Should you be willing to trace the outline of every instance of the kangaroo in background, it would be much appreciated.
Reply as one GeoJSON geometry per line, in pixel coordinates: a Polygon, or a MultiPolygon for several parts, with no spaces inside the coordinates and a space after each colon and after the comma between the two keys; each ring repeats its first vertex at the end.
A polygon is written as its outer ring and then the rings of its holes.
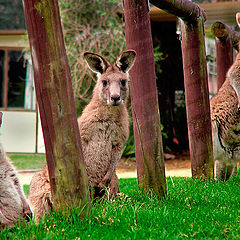
{"type": "MultiPolygon", "coordinates": [[[[84,57],[89,67],[93,72],[97,73],[98,79],[92,94],[92,99],[83,111],[81,116],[77,119],[80,131],[84,158],[89,182],[90,192],[92,189],[94,198],[103,196],[107,187],[109,196],[113,196],[119,192],[118,181],[116,173],[116,166],[121,157],[123,149],[129,135],[129,120],[127,106],[127,101],[129,93],[129,76],[128,72],[134,64],[136,54],[134,50],[128,50],[121,53],[117,58],[114,64],[110,64],[105,58],[97,54],[89,52],[84,52],[84,57]]],[[[51,194],[47,167],[34,176],[30,185],[29,199],[36,215],[36,219],[42,218],[43,214],[51,209],[51,194]]]]}
{"type": "MultiPolygon", "coordinates": [[[[240,158],[240,90],[240,53],[238,53],[234,62],[227,74],[226,79],[224,83],[217,94],[210,100],[211,113],[212,129],[213,145],[214,167],[214,173],[216,178],[220,180],[226,180],[230,178],[237,169],[237,162],[240,158]]],[[[240,13],[236,13],[236,20],[240,28],[240,13]]],[[[239,48],[240,51],[240,45],[239,48]]]]}
{"type": "Polygon", "coordinates": [[[27,220],[31,219],[32,213],[30,207],[27,201],[25,196],[21,185],[17,176],[16,170],[10,162],[10,159],[6,155],[1,144],[0,145],[0,230],[6,226],[11,227],[14,223],[24,219],[27,220]]]}

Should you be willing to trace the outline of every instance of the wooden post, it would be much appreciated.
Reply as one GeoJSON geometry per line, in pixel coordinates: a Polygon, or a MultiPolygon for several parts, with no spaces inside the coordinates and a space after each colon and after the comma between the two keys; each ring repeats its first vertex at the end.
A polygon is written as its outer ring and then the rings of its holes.
{"type": "Polygon", "coordinates": [[[216,38],[216,51],[217,55],[216,59],[217,71],[217,89],[219,90],[223,84],[226,78],[226,74],[229,69],[233,63],[233,49],[232,42],[230,38],[222,39],[216,38]]]}
{"type": "Polygon", "coordinates": [[[182,40],[182,50],[184,75],[185,93],[188,127],[189,142],[190,148],[190,153],[192,172],[193,177],[204,177],[213,178],[213,155],[212,146],[211,125],[210,112],[209,93],[207,79],[207,72],[205,48],[204,35],[204,28],[205,12],[196,4],[188,0],[150,0],[151,3],[160,8],[179,17],[184,21],[181,22],[182,40]]]}
{"type": "Polygon", "coordinates": [[[0,112],[0,128],[2,124],[2,120],[3,114],[4,113],[0,112]]]}
{"type": "Polygon", "coordinates": [[[153,55],[152,39],[150,25],[147,2],[146,0],[140,0],[136,1],[130,0],[124,0],[124,13],[126,28],[126,43],[128,48],[136,50],[137,54],[136,62],[130,73],[131,77],[130,85],[131,95],[132,112],[134,124],[134,130],[138,178],[139,186],[145,190],[151,190],[160,197],[164,196],[166,192],[165,170],[162,143],[161,129],[157,93],[155,74],[155,67],[153,55]]]}
{"type": "Polygon", "coordinates": [[[202,18],[198,18],[194,23],[181,22],[182,41],[182,51],[184,75],[185,95],[188,126],[188,132],[190,147],[191,168],[193,177],[204,177],[213,178],[213,160],[212,139],[211,130],[210,107],[209,99],[208,80],[206,60],[205,45],[203,31],[204,27],[202,18]]]}
{"type": "Polygon", "coordinates": [[[233,63],[233,47],[237,47],[240,39],[240,34],[221,22],[216,22],[212,25],[211,29],[216,38],[217,56],[217,85],[219,90],[220,88],[224,82],[226,77],[226,73],[233,63]]]}
{"type": "Polygon", "coordinates": [[[32,58],[34,73],[34,78],[44,138],[46,150],[46,154],[54,203],[55,209],[70,207],[86,206],[88,202],[88,180],[84,164],[79,131],[77,121],[69,68],[66,54],[60,20],[58,4],[58,0],[23,0],[24,8],[32,58]]]}

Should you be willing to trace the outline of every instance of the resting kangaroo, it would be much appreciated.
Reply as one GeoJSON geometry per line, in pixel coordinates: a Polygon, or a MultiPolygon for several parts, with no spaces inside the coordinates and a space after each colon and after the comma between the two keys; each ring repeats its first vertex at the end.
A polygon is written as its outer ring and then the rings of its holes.
{"type": "MultiPolygon", "coordinates": [[[[236,170],[236,166],[240,156],[240,98],[240,53],[238,53],[236,57],[235,61],[229,70],[227,74],[226,79],[223,85],[220,89],[218,93],[212,98],[210,103],[211,107],[212,134],[213,140],[214,169],[215,178],[222,180],[226,180],[230,178],[236,170]]],[[[240,13],[236,13],[236,18],[239,28],[240,26],[240,13]]]]}
{"type": "Polygon", "coordinates": [[[23,192],[22,186],[21,186],[15,170],[9,159],[6,155],[0,143],[0,229],[6,226],[10,227],[16,222],[20,219],[24,219],[28,220],[31,218],[32,214],[30,207],[23,192]]]}
{"type": "MultiPolygon", "coordinates": [[[[89,181],[90,191],[92,188],[94,197],[101,197],[107,186],[111,196],[119,192],[117,175],[116,174],[116,166],[122,154],[123,149],[129,135],[129,122],[127,106],[127,101],[129,93],[128,80],[129,82],[129,76],[128,72],[134,63],[136,54],[132,49],[121,53],[112,66],[105,58],[97,54],[89,52],[84,53],[84,57],[90,69],[98,75],[98,80],[93,91],[92,99],[78,119],[84,158],[89,181]]],[[[34,176],[30,185],[29,199],[37,218],[42,217],[44,209],[50,209],[51,197],[47,168],[34,176]],[[43,189],[49,189],[46,191],[43,189]]]]}

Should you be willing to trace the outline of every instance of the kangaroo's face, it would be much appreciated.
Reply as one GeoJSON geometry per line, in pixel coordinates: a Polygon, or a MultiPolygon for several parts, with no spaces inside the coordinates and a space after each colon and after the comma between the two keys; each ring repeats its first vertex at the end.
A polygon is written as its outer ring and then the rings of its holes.
{"type": "Polygon", "coordinates": [[[99,96],[100,99],[105,103],[109,105],[116,106],[123,104],[128,97],[129,91],[129,76],[128,72],[134,64],[136,54],[134,50],[129,50],[120,54],[113,65],[112,65],[100,55],[94,53],[86,52],[84,55],[85,59],[87,62],[90,69],[98,74],[98,80],[96,85],[95,90],[99,96]]]}
{"type": "Polygon", "coordinates": [[[129,89],[129,85],[128,83],[129,79],[128,74],[125,74],[120,71],[116,69],[114,70],[112,66],[107,72],[99,76],[99,79],[97,85],[99,97],[105,102],[114,106],[116,106],[124,103],[124,102],[128,97],[129,89]]]}

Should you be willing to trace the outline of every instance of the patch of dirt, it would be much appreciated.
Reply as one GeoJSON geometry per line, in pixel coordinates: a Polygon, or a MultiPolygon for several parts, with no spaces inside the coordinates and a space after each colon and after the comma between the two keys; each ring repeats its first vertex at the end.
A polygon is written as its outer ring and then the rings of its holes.
{"type": "MultiPolygon", "coordinates": [[[[191,169],[190,158],[188,153],[184,154],[175,155],[169,154],[164,156],[169,159],[165,159],[166,176],[174,176],[191,177],[191,169]]],[[[125,159],[121,159],[117,166],[117,174],[119,178],[133,178],[137,177],[136,162],[131,160],[125,159]]],[[[20,180],[21,184],[30,184],[31,179],[34,174],[35,171],[29,170],[27,171],[18,171],[18,173],[20,180]]]]}
{"type": "MultiPolygon", "coordinates": [[[[191,168],[190,157],[188,153],[183,153],[185,154],[172,155],[171,153],[171,158],[173,159],[165,159],[165,165],[166,171],[177,170],[189,169],[191,168]],[[175,158],[172,158],[173,157],[175,158]]],[[[117,166],[117,171],[118,173],[131,172],[136,171],[136,162],[132,160],[125,159],[121,159],[117,166]]]]}

